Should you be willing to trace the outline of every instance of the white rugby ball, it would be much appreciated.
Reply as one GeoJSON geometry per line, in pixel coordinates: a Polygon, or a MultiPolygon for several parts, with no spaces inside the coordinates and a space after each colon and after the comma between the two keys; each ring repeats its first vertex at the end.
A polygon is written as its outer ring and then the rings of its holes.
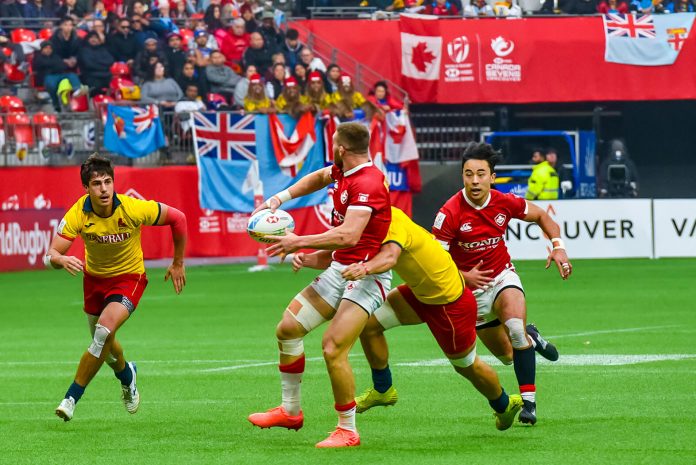
{"type": "Polygon", "coordinates": [[[294,220],[290,214],[283,210],[279,209],[272,213],[270,209],[264,209],[250,217],[247,227],[247,231],[250,237],[259,242],[267,243],[271,243],[271,240],[266,239],[266,236],[273,236],[284,235],[286,229],[293,231],[295,226],[294,220]]]}

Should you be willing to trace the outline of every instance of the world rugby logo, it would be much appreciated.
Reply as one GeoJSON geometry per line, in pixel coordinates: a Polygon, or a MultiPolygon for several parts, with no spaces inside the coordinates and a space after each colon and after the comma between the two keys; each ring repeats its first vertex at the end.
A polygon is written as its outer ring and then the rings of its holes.
{"type": "Polygon", "coordinates": [[[470,47],[469,42],[466,36],[461,36],[448,43],[447,47],[447,51],[449,56],[452,61],[458,64],[464,62],[467,58],[469,53],[470,47]]]}

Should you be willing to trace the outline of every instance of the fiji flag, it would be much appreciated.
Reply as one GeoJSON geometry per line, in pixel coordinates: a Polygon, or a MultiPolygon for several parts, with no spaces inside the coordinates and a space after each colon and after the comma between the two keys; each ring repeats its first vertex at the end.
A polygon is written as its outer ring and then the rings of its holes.
{"type": "Polygon", "coordinates": [[[665,15],[645,15],[638,17],[631,14],[626,15],[618,14],[608,14],[604,16],[605,44],[605,61],[614,63],[644,66],[660,66],[673,64],[686,43],[694,21],[694,13],[676,13],[665,15]]]}
{"type": "MultiPolygon", "coordinates": [[[[314,141],[295,176],[291,176],[279,164],[280,154],[276,155],[271,135],[272,126],[268,116],[225,112],[193,113],[194,141],[198,167],[200,204],[203,209],[236,212],[251,212],[254,208],[254,194],[268,198],[274,194],[289,187],[302,177],[324,166],[324,146],[321,137],[314,141]]],[[[325,189],[309,195],[283,203],[284,210],[322,204],[326,198],[325,189]]],[[[288,115],[278,115],[287,139],[292,139],[297,122],[288,115]]],[[[321,120],[315,119],[315,131],[322,132],[321,120]]]]}
{"type": "Polygon", "coordinates": [[[126,157],[137,158],[143,157],[166,145],[158,108],[156,105],[136,106],[125,106],[107,105],[107,118],[104,133],[104,144],[106,149],[110,151],[126,157]]]}

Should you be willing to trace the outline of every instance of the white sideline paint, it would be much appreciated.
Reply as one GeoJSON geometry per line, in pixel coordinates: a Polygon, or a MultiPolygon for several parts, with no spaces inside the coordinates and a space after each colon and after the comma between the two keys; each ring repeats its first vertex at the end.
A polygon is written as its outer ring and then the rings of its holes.
{"type": "MultiPolygon", "coordinates": [[[[696,359],[696,354],[648,354],[636,355],[618,354],[614,355],[604,354],[594,354],[590,355],[561,355],[558,361],[553,362],[537,357],[537,364],[552,366],[615,366],[664,361],[672,361],[688,359],[696,359]]],[[[394,363],[395,366],[417,367],[449,366],[450,362],[445,358],[422,361],[394,363]]],[[[503,365],[497,358],[489,355],[480,356],[482,360],[491,365],[503,365]]]]}
{"type": "Polygon", "coordinates": [[[674,328],[682,326],[680,325],[662,325],[664,326],[641,327],[634,328],[612,329],[591,331],[561,335],[543,336],[547,341],[551,341],[553,339],[586,336],[605,334],[635,332],[652,330],[661,329],[674,328]]]}

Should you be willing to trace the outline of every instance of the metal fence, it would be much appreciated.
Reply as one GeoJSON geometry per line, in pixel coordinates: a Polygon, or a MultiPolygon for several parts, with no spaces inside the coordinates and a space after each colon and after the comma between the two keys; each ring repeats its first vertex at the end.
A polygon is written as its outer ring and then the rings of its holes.
{"type": "Polygon", "coordinates": [[[494,112],[482,111],[463,112],[459,111],[447,112],[425,112],[414,111],[410,114],[421,161],[436,161],[441,162],[453,160],[460,160],[463,148],[470,142],[476,142],[481,140],[481,134],[491,130],[492,121],[495,116],[494,112]]]}

